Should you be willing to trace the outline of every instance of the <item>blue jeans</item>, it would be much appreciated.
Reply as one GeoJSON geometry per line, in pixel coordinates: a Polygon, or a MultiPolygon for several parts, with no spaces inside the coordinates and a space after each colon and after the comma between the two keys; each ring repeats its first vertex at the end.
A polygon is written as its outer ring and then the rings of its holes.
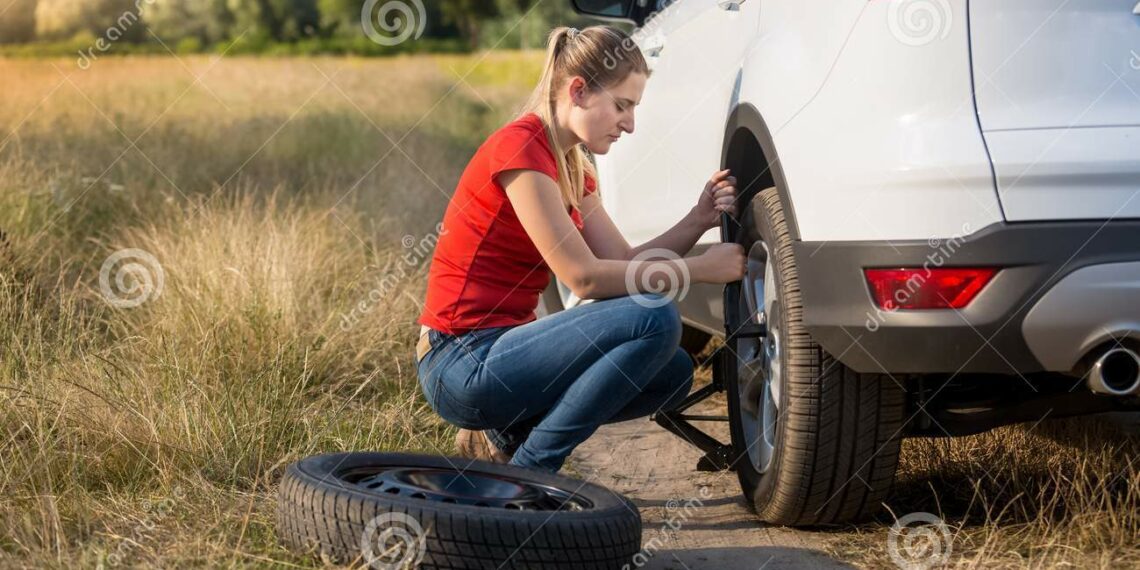
{"type": "Polygon", "coordinates": [[[484,430],[499,449],[514,455],[510,463],[556,473],[572,450],[595,432],[600,425],[644,417],[662,409],[673,409],[687,396],[693,380],[693,361],[679,345],[682,326],[676,302],[659,294],[638,294],[594,301],[525,324],[472,330],[464,335],[449,335],[432,329],[428,332],[432,346],[417,366],[419,381],[428,403],[444,420],[465,429],[484,430]]]}

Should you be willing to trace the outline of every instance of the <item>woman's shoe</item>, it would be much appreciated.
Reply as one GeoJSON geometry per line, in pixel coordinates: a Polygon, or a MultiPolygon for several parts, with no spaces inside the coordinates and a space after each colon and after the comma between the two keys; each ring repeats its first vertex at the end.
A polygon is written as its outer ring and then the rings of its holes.
{"type": "Polygon", "coordinates": [[[456,437],[456,447],[460,456],[467,458],[505,464],[511,460],[512,456],[498,449],[490,440],[484,431],[479,431],[460,429],[456,437]]]}

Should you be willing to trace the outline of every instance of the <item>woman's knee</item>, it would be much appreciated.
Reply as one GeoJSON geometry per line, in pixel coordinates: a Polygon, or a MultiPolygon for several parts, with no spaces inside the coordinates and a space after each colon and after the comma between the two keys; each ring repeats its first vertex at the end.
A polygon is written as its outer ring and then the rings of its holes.
{"type": "Polygon", "coordinates": [[[642,326],[641,330],[645,336],[660,335],[669,345],[674,346],[679,344],[682,332],[682,322],[678,305],[672,297],[656,293],[639,293],[628,297],[635,306],[633,310],[637,313],[638,321],[642,326]]]}
{"type": "Polygon", "coordinates": [[[692,387],[694,366],[691,359],[684,350],[678,349],[667,365],[659,373],[647,389],[657,395],[656,409],[661,410],[668,410],[676,408],[688,395],[692,387]]]}

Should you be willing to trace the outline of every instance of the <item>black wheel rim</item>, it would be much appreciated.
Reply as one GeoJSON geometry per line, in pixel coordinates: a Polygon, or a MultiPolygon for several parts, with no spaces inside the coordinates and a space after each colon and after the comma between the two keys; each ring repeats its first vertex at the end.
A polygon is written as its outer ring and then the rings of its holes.
{"type": "Polygon", "coordinates": [[[592,509],[594,505],[590,500],[572,491],[511,476],[470,470],[463,471],[431,467],[399,466],[359,468],[339,473],[338,477],[344,481],[373,493],[381,493],[437,502],[524,511],[580,511],[592,509]]]}

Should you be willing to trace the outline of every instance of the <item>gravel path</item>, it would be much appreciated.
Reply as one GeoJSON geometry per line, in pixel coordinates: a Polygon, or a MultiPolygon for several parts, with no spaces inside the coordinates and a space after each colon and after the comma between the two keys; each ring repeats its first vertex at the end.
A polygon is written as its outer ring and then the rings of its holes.
{"type": "MultiPolygon", "coordinates": [[[[734,472],[700,473],[695,468],[701,452],[646,418],[604,426],[576,450],[568,460],[565,472],[605,486],[631,498],[640,509],[644,525],[642,554],[634,560],[646,569],[801,569],[851,568],[825,555],[822,547],[825,535],[763,524],[747,508],[734,472]]],[[[702,422],[702,427],[727,442],[727,424],[702,422]]],[[[713,404],[691,410],[695,413],[722,413],[713,404]]]]}

